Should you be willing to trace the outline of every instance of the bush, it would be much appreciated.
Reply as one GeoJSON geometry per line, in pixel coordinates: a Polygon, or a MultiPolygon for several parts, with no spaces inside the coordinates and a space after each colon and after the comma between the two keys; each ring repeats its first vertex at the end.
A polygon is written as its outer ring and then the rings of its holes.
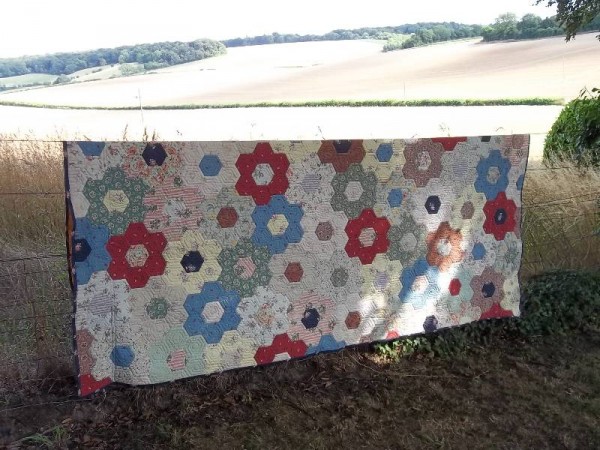
{"type": "Polygon", "coordinates": [[[377,353],[389,359],[394,359],[415,354],[446,357],[460,355],[483,345],[487,345],[495,341],[509,339],[517,339],[546,334],[560,334],[600,327],[600,274],[585,272],[564,271],[566,272],[551,272],[534,277],[524,283],[520,318],[496,319],[474,322],[460,327],[443,329],[435,333],[408,337],[375,346],[377,353]]]}
{"type": "Polygon", "coordinates": [[[584,92],[576,99],[567,104],[552,127],[545,141],[543,157],[546,163],[565,162],[571,162],[580,167],[600,168],[600,89],[593,89],[591,94],[584,92]]]}

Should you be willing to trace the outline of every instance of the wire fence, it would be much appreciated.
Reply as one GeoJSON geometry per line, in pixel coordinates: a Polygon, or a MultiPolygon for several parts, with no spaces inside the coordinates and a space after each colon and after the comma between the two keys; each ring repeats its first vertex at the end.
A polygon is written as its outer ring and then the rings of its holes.
{"type": "MultiPolygon", "coordinates": [[[[76,376],[73,352],[72,301],[65,246],[65,224],[62,147],[59,141],[26,141],[30,152],[43,151],[42,155],[11,154],[11,144],[0,141],[0,411],[39,406],[39,399],[42,395],[47,404],[59,403],[76,398],[76,376]],[[10,171],[2,172],[8,163],[10,171]]],[[[600,173],[584,172],[565,165],[560,167],[531,167],[526,176],[521,213],[523,226],[521,231],[524,247],[522,279],[553,269],[577,269],[600,270],[600,239],[597,234],[599,223],[600,173]]]]}

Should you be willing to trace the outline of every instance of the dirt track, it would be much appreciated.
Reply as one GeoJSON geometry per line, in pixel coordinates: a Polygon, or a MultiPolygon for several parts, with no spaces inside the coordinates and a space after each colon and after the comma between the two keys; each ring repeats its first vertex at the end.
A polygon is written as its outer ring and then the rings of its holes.
{"type": "Polygon", "coordinates": [[[321,100],[326,99],[366,99],[491,98],[540,97],[574,98],[583,87],[593,87],[600,78],[600,45],[593,34],[584,34],[568,44],[560,37],[537,40],[502,43],[481,43],[476,40],[449,43],[414,49],[385,53],[381,52],[382,42],[365,41],[315,42],[238,48],[230,49],[227,55],[202,61],[159,70],[152,74],[18,92],[0,94],[0,100],[59,105],[113,106],[138,106],[141,96],[143,105],[166,105],[214,103],[238,103],[321,100]]]}

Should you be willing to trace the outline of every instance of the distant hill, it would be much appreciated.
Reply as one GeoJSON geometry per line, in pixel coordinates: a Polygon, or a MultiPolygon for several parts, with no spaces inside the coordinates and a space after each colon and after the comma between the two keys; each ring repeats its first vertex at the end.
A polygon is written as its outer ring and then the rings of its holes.
{"type": "Polygon", "coordinates": [[[115,64],[135,63],[142,64],[145,70],[149,70],[203,59],[226,53],[225,47],[221,42],[205,39],[188,42],[166,42],[125,46],[109,49],[100,49],[83,52],[61,53],[39,56],[33,56],[5,59],[0,59],[0,78],[31,74],[68,75],[81,70],[115,64]]]}

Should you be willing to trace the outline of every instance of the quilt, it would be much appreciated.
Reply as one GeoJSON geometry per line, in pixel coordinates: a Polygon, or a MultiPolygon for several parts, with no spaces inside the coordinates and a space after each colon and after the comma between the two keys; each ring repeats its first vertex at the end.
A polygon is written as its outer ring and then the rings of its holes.
{"type": "Polygon", "coordinates": [[[486,319],[519,315],[519,273],[522,250],[520,229],[521,197],[529,147],[528,135],[412,139],[240,142],[65,142],[70,272],[75,295],[74,333],[81,395],[88,395],[114,382],[136,385],[159,383],[236,368],[267,364],[368,342],[381,341],[486,319]]]}

